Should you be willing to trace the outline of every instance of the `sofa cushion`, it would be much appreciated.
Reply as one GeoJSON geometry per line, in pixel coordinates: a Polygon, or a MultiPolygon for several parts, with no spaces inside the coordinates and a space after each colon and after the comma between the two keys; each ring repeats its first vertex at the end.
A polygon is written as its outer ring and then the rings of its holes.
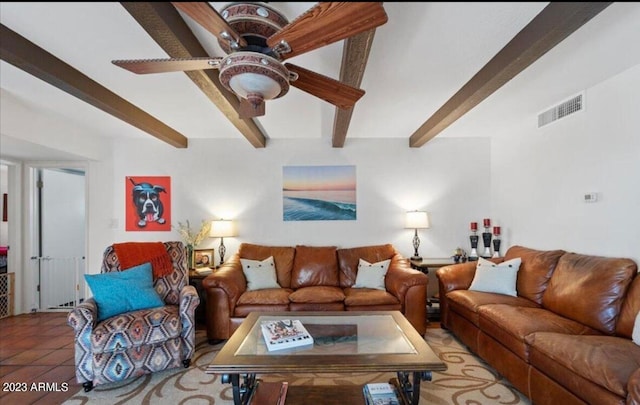
{"type": "Polygon", "coordinates": [[[531,300],[539,304],[542,304],[542,297],[559,259],[566,251],[560,250],[543,251],[519,246],[514,246],[509,248],[504,257],[505,261],[510,260],[517,257],[521,258],[521,264],[518,272],[517,287],[518,295],[531,300]]]}
{"type": "Polygon", "coordinates": [[[592,384],[598,385],[610,391],[623,398],[627,396],[627,383],[634,372],[640,368],[640,348],[628,339],[609,336],[573,336],[560,333],[542,332],[536,332],[527,339],[531,346],[530,363],[569,389],[577,393],[581,393],[581,397],[586,400],[585,390],[591,384],[584,384],[577,376],[592,384]]]}
{"type": "Polygon", "coordinates": [[[238,255],[241,258],[253,260],[263,260],[273,255],[278,283],[282,288],[289,288],[291,284],[291,275],[295,253],[294,247],[282,246],[271,246],[243,243],[239,246],[238,255]]]}
{"type": "Polygon", "coordinates": [[[632,339],[635,344],[640,345],[640,312],[639,312],[636,317],[634,325],[634,327],[632,335],[632,339]]]}
{"type": "Polygon", "coordinates": [[[266,259],[261,261],[259,260],[253,260],[240,258],[241,263],[244,275],[247,281],[247,291],[266,289],[281,288],[277,281],[276,270],[273,258],[273,256],[270,256],[266,259]]]}
{"type": "Polygon", "coordinates": [[[478,308],[484,305],[493,304],[505,304],[517,306],[536,307],[540,307],[533,302],[520,297],[514,297],[502,294],[462,290],[455,290],[450,292],[446,295],[450,308],[478,327],[479,321],[478,308]]]}
{"type": "Polygon", "coordinates": [[[353,288],[366,288],[371,289],[386,290],[385,285],[385,277],[388,270],[391,259],[389,259],[374,263],[370,263],[365,260],[360,259],[357,277],[353,288]]]}
{"type": "Polygon", "coordinates": [[[179,337],[182,331],[182,325],[180,320],[179,307],[174,305],[168,305],[159,308],[147,309],[131,312],[112,317],[105,321],[98,324],[91,335],[92,353],[100,353],[122,351],[134,347],[164,342],[169,339],[179,337]]]}
{"type": "Polygon", "coordinates": [[[237,302],[237,305],[262,305],[260,304],[269,305],[288,305],[289,301],[289,295],[293,292],[291,289],[277,288],[271,289],[264,289],[251,291],[247,291],[241,294],[237,302]]]}
{"type": "Polygon", "coordinates": [[[599,334],[599,332],[575,321],[565,318],[543,308],[521,307],[501,304],[485,305],[479,308],[479,326],[482,331],[504,345],[521,358],[526,361],[529,355],[529,349],[525,339],[529,334],[539,331],[557,332],[570,335],[599,334]]]}
{"type": "Polygon", "coordinates": [[[296,289],[303,287],[316,286],[339,286],[339,280],[337,260],[337,248],[334,246],[318,247],[297,245],[295,249],[295,256],[293,266],[291,281],[291,288],[296,289]]]}
{"type": "Polygon", "coordinates": [[[543,306],[548,309],[567,318],[575,320],[593,328],[609,334],[613,334],[624,296],[628,287],[637,271],[637,266],[632,260],[621,258],[610,258],[571,253],[566,253],[560,259],[543,296],[543,306]]]}
{"type": "Polygon", "coordinates": [[[344,291],[345,297],[344,302],[347,307],[360,306],[383,305],[393,305],[400,304],[399,300],[391,294],[383,290],[362,288],[346,288],[344,291]]]}
{"type": "Polygon", "coordinates": [[[290,302],[297,303],[324,303],[343,302],[345,298],[343,290],[338,287],[324,286],[313,286],[309,287],[304,287],[298,289],[289,295],[290,302]]]}
{"type": "Polygon", "coordinates": [[[353,286],[356,280],[358,271],[359,260],[362,259],[370,263],[373,263],[392,258],[396,253],[395,248],[390,244],[383,245],[361,246],[359,247],[338,249],[337,253],[339,270],[340,286],[344,288],[353,286]]]}
{"type": "Polygon", "coordinates": [[[232,332],[236,330],[240,326],[242,322],[241,318],[245,318],[252,312],[285,312],[290,310],[289,303],[285,304],[278,304],[268,305],[264,304],[246,305],[237,305],[234,309],[233,318],[229,320],[231,324],[230,327],[232,332]]]}
{"type": "Polygon", "coordinates": [[[515,258],[498,264],[479,257],[475,274],[469,290],[503,294],[513,296],[517,296],[516,285],[517,275],[521,262],[521,258],[515,258]]]}

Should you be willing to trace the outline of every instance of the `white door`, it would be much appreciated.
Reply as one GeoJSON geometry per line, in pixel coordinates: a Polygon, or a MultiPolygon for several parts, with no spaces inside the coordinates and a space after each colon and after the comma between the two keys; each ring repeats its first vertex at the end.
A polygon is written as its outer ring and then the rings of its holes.
{"type": "Polygon", "coordinates": [[[73,307],[84,299],[85,247],[86,218],[85,207],[85,174],[83,170],[62,168],[38,168],[36,172],[36,180],[35,201],[38,232],[33,233],[37,239],[35,246],[39,247],[38,254],[34,259],[38,274],[39,310],[69,309],[73,307]]]}

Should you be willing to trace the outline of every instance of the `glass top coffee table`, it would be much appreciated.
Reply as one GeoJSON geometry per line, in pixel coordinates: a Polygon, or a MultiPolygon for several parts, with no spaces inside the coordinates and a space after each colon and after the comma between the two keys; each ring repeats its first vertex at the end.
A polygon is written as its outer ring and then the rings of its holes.
{"type": "MultiPolygon", "coordinates": [[[[445,371],[447,367],[399,311],[344,311],[340,312],[256,312],[249,314],[206,369],[207,374],[222,374],[222,383],[232,383],[235,405],[248,404],[256,386],[256,374],[283,373],[322,373],[395,372],[399,378],[394,379],[403,402],[414,405],[418,404],[420,392],[420,381],[431,380],[431,371],[445,371]],[[313,345],[268,352],[260,327],[261,321],[299,319],[315,340],[313,345]]],[[[346,395],[355,395],[353,385],[344,394],[340,393],[341,386],[331,386],[330,391],[337,399],[339,404],[345,404],[346,395]]],[[[353,403],[365,403],[361,387],[355,387],[360,400],[353,403]]],[[[327,397],[323,396],[323,404],[329,404],[327,397]]],[[[288,393],[286,405],[292,403],[288,393]]],[[[311,387],[295,387],[298,390],[311,387]]]]}

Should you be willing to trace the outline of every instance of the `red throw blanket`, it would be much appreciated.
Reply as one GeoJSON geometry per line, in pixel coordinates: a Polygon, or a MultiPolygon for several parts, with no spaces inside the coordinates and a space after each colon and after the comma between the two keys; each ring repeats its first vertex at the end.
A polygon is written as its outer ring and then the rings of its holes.
{"type": "Polygon", "coordinates": [[[119,260],[121,269],[124,270],[142,264],[149,262],[152,267],[154,279],[160,278],[170,274],[173,270],[173,263],[163,243],[161,242],[127,242],[123,243],[116,243],[112,245],[119,260]]]}

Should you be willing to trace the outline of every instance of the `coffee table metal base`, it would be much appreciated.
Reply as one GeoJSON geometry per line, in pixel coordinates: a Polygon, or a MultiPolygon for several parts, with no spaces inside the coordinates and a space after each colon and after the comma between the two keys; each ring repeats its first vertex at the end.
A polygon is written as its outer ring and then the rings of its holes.
{"type": "MultiPolygon", "coordinates": [[[[431,381],[432,375],[430,371],[425,371],[421,372],[397,372],[397,379],[392,379],[390,382],[396,386],[400,395],[400,399],[403,404],[418,405],[420,397],[420,387],[421,381],[431,381]],[[412,375],[412,381],[410,381],[410,375],[412,375]]],[[[223,374],[221,379],[222,383],[231,384],[233,393],[234,405],[247,405],[249,404],[257,386],[256,374],[223,374]]]]}

